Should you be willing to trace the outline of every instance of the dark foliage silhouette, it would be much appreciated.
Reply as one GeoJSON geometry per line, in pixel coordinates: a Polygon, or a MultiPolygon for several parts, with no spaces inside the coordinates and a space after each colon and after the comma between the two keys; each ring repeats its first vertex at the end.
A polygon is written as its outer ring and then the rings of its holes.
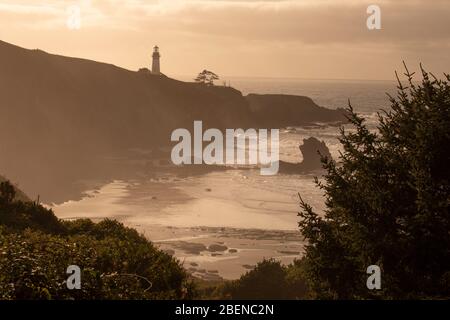
{"type": "Polygon", "coordinates": [[[187,275],[180,263],[169,255],[157,249],[134,229],[127,228],[117,221],[105,220],[99,223],[94,223],[89,220],[61,221],[49,210],[35,202],[25,202],[16,199],[14,187],[8,182],[2,182],[0,188],[0,299],[179,299],[192,297],[192,287],[187,275]],[[80,290],[69,290],[66,285],[67,276],[66,271],[69,265],[78,265],[81,270],[82,285],[80,290]]]}
{"type": "Polygon", "coordinates": [[[413,76],[406,68],[407,87],[398,81],[398,95],[390,98],[391,110],[379,114],[378,132],[370,132],[362,119],[349,105],[349,119],[356,130],[348,132],[342,130],[340,141],[344,149],[337,162],[327,157],[322,158],[327,173],[322,181],[317,181],[318,185],[325,192],[326,200],[325,216],[318,216],[308,204],[301,200],[300,230],[308,241],[305,258],[305,272],[316,297],[345,299],[350,298],[433,298],[450,297],[450,216],[449,212],[450,186],[450,153],[448,149],[450,142],[450,78],[438,79],[422,69],[422,80],[420,84],[413,82],[413,76]],[[380,266],[382,271],[382,290],[369,291],[366,286],[366,267],[374,264],[380,266]]]}

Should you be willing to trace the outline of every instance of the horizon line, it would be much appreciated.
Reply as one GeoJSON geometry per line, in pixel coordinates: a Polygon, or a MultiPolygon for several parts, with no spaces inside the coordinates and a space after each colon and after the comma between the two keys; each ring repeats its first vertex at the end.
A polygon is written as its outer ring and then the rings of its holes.
{"type": "MultiPolygon", "coordinates": [[[[322,80],[333,81],[368,81],[381,82],[383,81],[396,82],[396,78],[388,79],[382,79],[348,78],[322,78],[324,77],[318,78],[311,77],[291,76],[263,76],[257,75],[259,76],[237,75],[224,75],[218,80],[225,80],[225,78],[246,79],[267,79],[290,80],[311,80],[318,81],[322,80]]],[[[195,78],[191,75],[183,74],[171,74],[173,75],[165,74],[169,77],[177,78],[174,77],[188,78],[190,77],[195,78]]]]}

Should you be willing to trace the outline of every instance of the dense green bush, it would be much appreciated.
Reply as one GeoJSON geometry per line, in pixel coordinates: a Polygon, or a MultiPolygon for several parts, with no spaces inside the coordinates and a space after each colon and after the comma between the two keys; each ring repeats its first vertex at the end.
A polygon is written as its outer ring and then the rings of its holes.
{"type": "Polygon", "coordinates": [[[18,200],[16,196],[17,191],[16,188],[7,181],[0,182],[0,225],[2,225],[13,230],[23,230],[27,228],[31,228],[50,233],[60,233],[64,231],[64,229],[58,218],[54,215],[52,211],[47,209],[36,202],[18,200]]]}
{"type": "Polygon", "coordinates": [[[242,275],[238,280],[227,282],[219,289],[221,293],[219,296],[221,298],[238,299],[304,299],[308,297],[308,288],[303,273],[301,260],[296,261],[292,264],[285,266],[273,259],[266,259],[258,263],[255,268],[242,275]]]}
{"type": "Polygon", "coordinates": [[[186,273],[178,261],[156,248],[135,230],[125,227],[117,221],[105,220],[96,224],[89,220],[79,220],[68,222],[60,222],[53,212],[34,202],[24,202],[15,199],[14,189],[7,181],[0,186],[0,299],[172,299],[191,298],[193,293],[191,284],[186,273]],[[80,290],[67,290],[66,280],[69,276],[66,272],[68,265],[78,265],[81,269],[82,286],[80,290]]]}
{"type": "Polygon", "coordinates": [[[419,85],[412,82],[412,75],[407,70],[408,88],[399,83],[398,96],[391,98],[391,110],[379,116],[378,132],[370,132],[364,123],[364,119],[349,109],[350,119],[356,131],[342,133],[340,141],[343,146],[343,151],[338,162],[325,158],[324,165],[327,172],[322,183],[317,182],[326,194],[326,209],[324,217],[317,215],[307,203],[301,201],[300,228],[309,243],[306,248],[305,271],[316,297],[321,298],[351,299],[358,298],[438,298],[450,296],[450,183],[450,95],[449,76],[439,80],[422,70],[423,81],[419,85]],[[368,290],[366,286],[366,268],[370,265],[378,265],[382,271],[381,290],[368,290]]]}

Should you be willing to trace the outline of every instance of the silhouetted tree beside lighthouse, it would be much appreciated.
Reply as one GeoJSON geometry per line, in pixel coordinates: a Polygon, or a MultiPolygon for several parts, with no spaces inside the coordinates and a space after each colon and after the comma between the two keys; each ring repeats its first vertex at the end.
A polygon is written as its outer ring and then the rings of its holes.
{"type": "Polygon", "coordinates": [[[212,86],[214,85],[214,81],[219,80],[219,76],[213,72],[205,69],[206,70],[204,70],[198,74],[198,76],[194,79],[196,83],[204,84],[212,86]]]}

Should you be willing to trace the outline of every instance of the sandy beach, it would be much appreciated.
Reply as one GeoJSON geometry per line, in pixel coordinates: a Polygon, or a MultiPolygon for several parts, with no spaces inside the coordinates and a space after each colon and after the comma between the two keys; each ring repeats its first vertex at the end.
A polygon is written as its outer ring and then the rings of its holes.
{"type": "Polygon", "coordinates": [[[114,218],[131,227],[135,228],[162,249],[178,258],[194,276],[206,279],[235,279],[264,258],[275,258],[287,264],[301,255],[303,243],[297,228],[298,191],[309,201],[317,200],[315,204],[319,209],[321,204],[319,194],[314,192],[313,176],[282,175],[267,177],[260,176],[258,170],[221,170],[199,176],[182,178],[169,174],[154,176],[147,179],[128,181],[114,181],[98,189],[87,192],[81,201],[69,201],[53,207],[56,214],[62,219],[89,218],[95,220],[114,218]]]}

